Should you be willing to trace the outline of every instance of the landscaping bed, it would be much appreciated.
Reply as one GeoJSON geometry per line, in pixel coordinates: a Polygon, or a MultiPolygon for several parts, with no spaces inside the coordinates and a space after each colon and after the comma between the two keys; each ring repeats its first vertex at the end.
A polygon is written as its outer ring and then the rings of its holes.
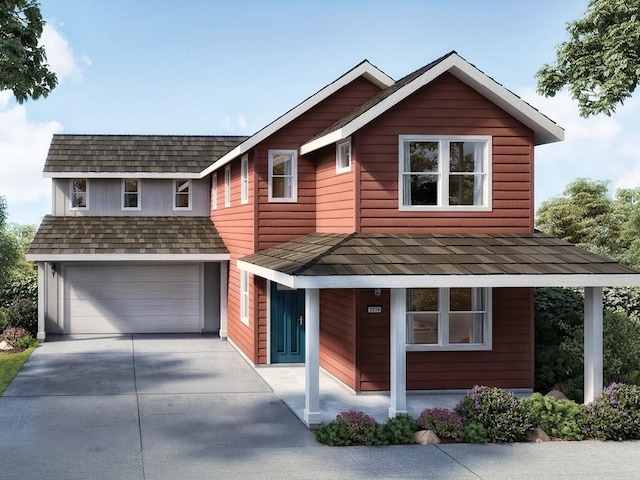
{"type": "Polygon", "coordinates": [[[29,357],[36,347],[38,342],[33,338],[29,332],[21,328],[7,328],[0,336],[0,395],[2,395],[29,357]]]}

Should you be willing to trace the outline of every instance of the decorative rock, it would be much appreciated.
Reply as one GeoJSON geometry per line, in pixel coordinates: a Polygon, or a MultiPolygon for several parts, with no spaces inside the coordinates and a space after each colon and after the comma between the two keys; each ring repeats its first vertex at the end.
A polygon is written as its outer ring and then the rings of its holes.
{"type": "Polygon", "coordinates": [[[568,399],[561,391],[554,389],[550,391],[544,396],[547,396],[552,397],[556,400],[564,400],[568,399]]]}
{"type": "Polygon", "coordinates": [[[526,440],[530,442],[536,443],[547,442],[551,440],[549,436],[542,429],[538,427],[532,431],[526,433],[526,440]]]}
{"type": "Polygon", "coordinates": [[[423,445],[428,445],[439,444],[442,442],[437,435],[431,430],[420,430],[415,433],[414,436],[415,443],[423,445]]]}
{"type": "Polygon", "coordinates": [[[0,351],[6,351],[13,350],[13,347],[10,345],[5,341],[1,341],[0,344],[0,351]]]}

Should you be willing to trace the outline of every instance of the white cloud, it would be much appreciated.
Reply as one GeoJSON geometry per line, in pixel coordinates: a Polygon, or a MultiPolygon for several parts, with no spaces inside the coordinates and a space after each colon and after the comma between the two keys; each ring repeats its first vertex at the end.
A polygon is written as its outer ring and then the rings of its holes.
{"type": "Polygon", "coordinates": [[[68,42],[57,29],[48,22],[44,27],[40,42],[45,48],[47,56],[47,62],[58,77],[59,83],[68,79],[75,80],[81,80],[83,76],[82,69],[92,64],[90,58],[85,55],[78,57],[75,56],[73,50],[68,42]]]}
{"type": "Polygon", "coordinates": [[[245,117],[241,114],[237,114],[233,115],[226,115],[221,119],[217,123],[217,130],[215,131],[225,134],[225,133],[232,134],[241,134],[245,133],[248,125],[245,117]]]}

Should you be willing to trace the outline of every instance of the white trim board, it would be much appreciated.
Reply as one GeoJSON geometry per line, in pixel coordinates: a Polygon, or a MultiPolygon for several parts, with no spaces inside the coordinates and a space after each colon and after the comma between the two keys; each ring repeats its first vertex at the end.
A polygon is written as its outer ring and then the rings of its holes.
{"type": "Polygon", "coordinates": [[[203,177],[198,173],[165,172],[161,173],[153,172],[80,172],[43,172],[43,178],[85,178],[89,179],[93,178],[104,179],[111,179],[116,178],[121,179],[125,178],[142,179],[199,179],[203,177]]]}
{"type": "Polygon", "coordinates": [[[230,254],[27,254],[27,261],[48,262],[117,262],[123,261],[126,262],[134,261],[151,262],[213,262],[226,261],[230,260],[230,254]]]}

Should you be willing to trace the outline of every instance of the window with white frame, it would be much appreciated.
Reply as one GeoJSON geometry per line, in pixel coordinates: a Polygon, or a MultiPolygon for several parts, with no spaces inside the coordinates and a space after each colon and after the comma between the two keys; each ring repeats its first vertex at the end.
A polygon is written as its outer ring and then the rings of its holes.
{"type": "Polygon", "coordinates": [[[240,316],[242,321],[245,325],[249,325],[249,275],[247,271],[242,270],[240,273],[241,275],[240,307],[240,316]]]}
{"type": "Polygon", "coordinates": [[[351,142],[349,138],[347,140],[337,143],[336,148],[336,173],[342,173],[351,171],[351,142]]]}
{"type": "Polygon", "coordinates": [[[122,210],[140,210],[141,208],[140,195],[141,181],[138,179],[122,179],[122,210]]]}
{"type": "Polygon", "coordinates": [[[185,179],[181,179],[177,180],[174,180],[174,209],[191,209],[191,180],[185,179]]]}
{"type": "Polygon", "coordinates": [[[229,207],[231,204],[231,178],[230,165],[226,165],[224,173],[224,195],[225,207],[229,207]]]}
{"type": "Polygon", "coordinates": [[[71,179],[71,209],[88,209],[89,205],[88,200],[88,180],[83,178],[76,179],[71,179]]]}
{"type": "Polygon", "coordinates": [[[249,190],[248,179],[249,175],[248,162],[248,155],[243,155],[241,158],[241,204],[244,204],[248,203],[249,195],[249,190]]]}
{"type": "Polygon", "coordinates": [[[218,181],[217,172],[214,172],[211,177],[211,210],[216,210],[217,208],[217,187],[218,181]]]}
{"type": "Polygon", "coordinates": [[[297,152],[294,150],[270,150],[268,157],[269,178],[268,193],[268,198],[270,202],[297,202],[297,152]]]}
{"type": "Polygon", "coordinates": [[[486,211],[491,209],[490,187],[491,179],[490,161],[491,155],[491,138],[486,136],[468,136],[446,137],[424,136],[399,136],[399,204],[400,210],[477,210],[486,211]]]}
{"type": "Polygon", "coordinates": [[[419,347],[414,349],[483,350],[491,348],[491,290],[486,288],[427,288],[423,289],[407,289],[407,345],[419,347]]]}

